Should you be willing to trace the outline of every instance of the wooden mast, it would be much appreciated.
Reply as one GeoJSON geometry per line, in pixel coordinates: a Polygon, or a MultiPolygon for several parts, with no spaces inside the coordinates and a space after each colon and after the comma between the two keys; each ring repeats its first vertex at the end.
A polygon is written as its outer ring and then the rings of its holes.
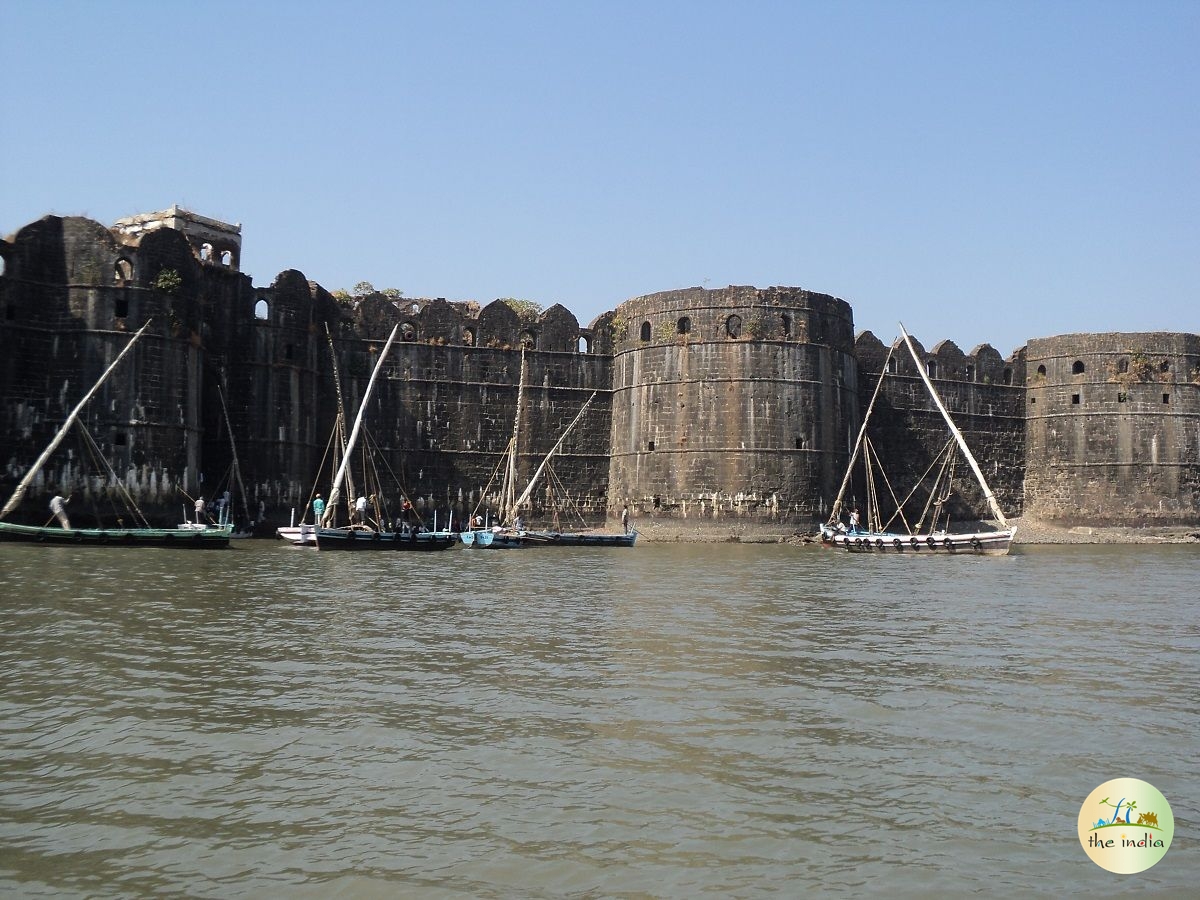
{"type": "Polygon", "coordinates": [[[889,348],[871,399],[866,412],[863,417],[860,429],[838,493],[834,502],[828,524],[832,525],[836,523],[839,517],[843,495],[847,487],[864,440],[871,413],[881,390],[882,385],[887,373],[887,368],[894,348],[889,348]]]}
{"type": "Polygon", "coordinates": [[[943,404],[925,370],[925,366],[919,358],[908,334],[901,322],[900,327],[903,339],[915,363],[918,371],[937,407],[943,416],[959,446],[976,477],[991,511],[1005,529],[1010,527],[968,445],[943,404]]]}
{"type": "Polygon", "coordinates": [[[77,421],[79,414],[150,325],[152,320],[148,320],[135,334],[108,367],[95,384],[83,397],[68,416],[48,446],[27,472],[17,487],[9,501],[0,512],[1,520],[19,505],[32,481],[40,469],[44,465],[63,439],[68,429],[77,421]]]}
{"type": "Polygon", "coordinates": [[[514,514],[529,498],[543,470],[551,458],[561,447],[569,433],[582,417],[597,393],[593,392],[560,437],[556,443],[542,461],[522,494],[515,502],[513,509],[514,514]]]}
{"type": "Polygon", "coordinates": [[[375,383],[398,331],[399,325],[395,325],[377,361],[370,378],[349,437],[347,441],[343,457],[335,477],[328,502],[320,524],[324,525],[332,516],[340,495],[340,490],[355,447],[365,411],[375,383]]]}

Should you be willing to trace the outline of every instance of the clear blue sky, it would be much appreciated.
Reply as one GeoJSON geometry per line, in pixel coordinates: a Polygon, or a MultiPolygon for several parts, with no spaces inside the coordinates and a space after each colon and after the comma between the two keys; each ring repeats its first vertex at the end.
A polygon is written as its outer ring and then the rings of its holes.
{"type": "Polygon", "coordinates": [[[1200,330],[1200,2],[1021,2],[651,2],[204,2],[62,2],[3,0],[0,4],[0,64],[6,88],[0,128],[0,232],[7,235],[48,213],[88,216],[102,222],[174,205],[243,225],[243,268],[263,287],[289,267],[333,290],[364,280],[414,296],[486,301],[505,296],[566,305],[584,323],[632,296],[693,285],[795,285],[845,298],[857,325],[890,339],[899,319],[927,345],[948,337],[967,350],[985,341],[1006,355],[1032,337],[1079,331],[1200,330]]]}

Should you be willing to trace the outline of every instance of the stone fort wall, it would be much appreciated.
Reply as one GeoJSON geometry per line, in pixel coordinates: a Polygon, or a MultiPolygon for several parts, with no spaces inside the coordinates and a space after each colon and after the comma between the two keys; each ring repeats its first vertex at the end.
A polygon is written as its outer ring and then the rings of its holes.
{"type": "Polygon", "coordinates": [[[1073,334],[1029,341],[1027,353],[1028,378],[1026,504],[1030,513],[1047,521],[1075,521],[1083,510],[1091,523],[1132,525],[1197,521],[1200,517],[1200,335],[1167,333],[1073,334]]]}
{"type": "MultiPolygon", "coordinates": [[[[73,406],[139,326],[153,319],[150,331],[89,408],[85,419],[96,446],[68,439],[14,518],[41,523],[51,488],[73,491],[73,514],[110,522],[126,493],[156,521],[173,521],[193,496],[227,485],[235,443],[251,507],[280,525],[306,504],[315,484],[330,482],[328,452],[339,396],[352,417],[383,343],[394,325],[401,333],[367,412],[374,457],[426,517],[498,505],[497,465],[514,431],[524,348],[526,370],[518,460],[526,479],[590,397],[595,396],[535,498],[531,521],[549,521],[567,494],[590,525],[630,503],[636,516],[712,524],[766,522],[806,528],[827,515],[888,348],[870,332],[855,335],[851,308],[844,300],[795,288],[693,288],[634,297],[584,327],[561,305],[526,317],[507,304],[373,297],[348,307],[294,269],[257,288],[239,269],[240,229],[172,209],[172,227],[148,227],[144,218],[110,229],[87,219],[46,216],[0,243],[0,492],[7,496],[73,406]],[[113,473],[103,475],[92,456],[112,461],[113,473]]],[[[985,343],[966,354],[948,340],[917,351],[1007,511],[1078,523],[1200,521],[1200,336],[1183,334],[1067,335],[1032,341],[1007,360],[985,343]]],[[[871,440],[899,465],[898,482],[921,472],[944,439],[944,430],[905,351],[873,417],[871,440]]],[[[981,497],[967,493],[955,516],[984,516],[981,497]]],[[[847,502],[861,501],[863,485],[852,482],[847,502]]]]}

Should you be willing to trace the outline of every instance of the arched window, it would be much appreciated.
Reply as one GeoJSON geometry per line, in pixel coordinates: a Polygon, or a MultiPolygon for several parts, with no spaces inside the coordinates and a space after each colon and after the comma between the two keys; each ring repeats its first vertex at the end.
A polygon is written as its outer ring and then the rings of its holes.
{"type": "Polygon", "coordinates": [[[792,317],[787,313],[783,313],[781,316],[781,324],[782,332],[785,338],[792,336],[792,317]]]}
{"type": "Polygon", "coordinates": [[[1038,375],[1044,378],[1047,374],[1047,370],[1045,365],[1039,365],[1037,369],[1037,375],[1038,375]]]}
{"type": "Polygon", "coordinates": [[[928,360],[926,364],[927,372],[930,378],[938,378],[938,365],[936,360],[928,360]]]}
{"type": "Polygon", "coordinates": [[[463,330],[462,341],[464,346],[475,346],[476,342],[476,333],[474,328],[470,327],[465,327],[463,330]]]}
{"type": "Polygon", "coordinates": [[[3,276],[5,274],[6,266],[6,262],[4,258],[0,255],[0,276],[3,276]]]}
{"type": "Polygon", "coordinates": [[[208,243],[204,243],[201,247],[199,257],[201,261],[209,261],[212,259],[213,251],[212,245],[208,243]]]}
{"type": "Polygon", "coordinates": [[[220,255],[220,261],[223,266],[229,267],[232,263],[232,251],[228,250],[223,250],[220,255]]]}
{"type": "Polygon", "coordinates": [[[581,335],[578,340],[577,345],[577,352],[587,354],[591,353],[591,344],[589,338],[581,335]]]}
{"type": "Polygon", "coordinates": [[[683,335],[688,334],[691,330],[691,323],[690,318],[685,316],[678,319],[677,322],[677,333],[683,335]]]}
{"type": "Polygon", "coordinates": [[[521,333],[519,340],[520,346],[527,350],[532,350],[536,349],[536,334],[531,331],[526,331],[521,333]]]}
{"type": "Polygon", "coordinates": [[[411,342],[416,340],[417,336],[417,329],[415,323],[409,322],[404,322],[400,328],[401,341],[411,342]]]}
{"type": "Polygon", "coordinates": [[[269,320],[269,305],[265,299],[260,299],[255,306],[255,318],[259,320],[269,320]]]}
{"type": "Polygon", "coordinates": [[[1002,380],[1004,385],[1012,385],[1013,374],[1013,370],[1010,368],[1004,368],[1003,373],[1002,380]]]}
{"type": "Polygon", "coordinates": [[[1085,366],[1083,362],[1079,360],[1075,360],[1072,366],[1072,375],[1079,375],[1085,373],[1085,366]]]}
{"type": "Polygon", "coordinates": [[[887,363],[887,372],[890,374],[897,374],[898,370],[898,362],[895,356],[889,356],[887,363]]]}
{"type": "Polygon", "coordinates": [[[969,382],[974,382],[975,378],[975,366],[968,364],[965,368],[965,380],[969,382]]]}
{"type": "Polygon", "coordinates": [[[640,340],[643,342],[648,342],[651,338],[651,324],[647,321],[642,323],[640,330],[640,340]]]}
{"type": "Polygon", "coordinates": [[[114,268],[114,279],[117,284],[124,284],[132,279],[132,263],[127,259],[121,258],[116,261],[114,268]]]}
{"type": "Polygon", "coordinates": [[[728,317],[725,324],[726,331],[729,337],[734,338],[739,338],[742,327],[742,322],[741,317],[735,314],[728,317]]]}

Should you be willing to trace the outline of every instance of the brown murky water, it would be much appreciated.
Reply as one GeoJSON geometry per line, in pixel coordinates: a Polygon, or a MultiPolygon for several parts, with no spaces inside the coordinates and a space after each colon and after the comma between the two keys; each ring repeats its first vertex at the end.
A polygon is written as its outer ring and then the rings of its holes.
{"type": "Polygon", "coordinates": [[[331,554],[250,541],[220,553],[0,546],[0,892],[21,896],[662,897],[799,895],[805,891],[900,896],[1109,894],[1123,889],[1182,896],[1200,880],[1197,755],[1200,738],[1200,547],[1025,547],[1007,559],[852,557],[811,547],[644,545],[633,550],[331,554]],[[1136,876],[1115,876],[1090,863],[1079,846],[1075,818],[1092,788],[1119,775],[1146,779],[1166,795],[1177,816],[1175,845],[1159,865],[1136,876]]]}

